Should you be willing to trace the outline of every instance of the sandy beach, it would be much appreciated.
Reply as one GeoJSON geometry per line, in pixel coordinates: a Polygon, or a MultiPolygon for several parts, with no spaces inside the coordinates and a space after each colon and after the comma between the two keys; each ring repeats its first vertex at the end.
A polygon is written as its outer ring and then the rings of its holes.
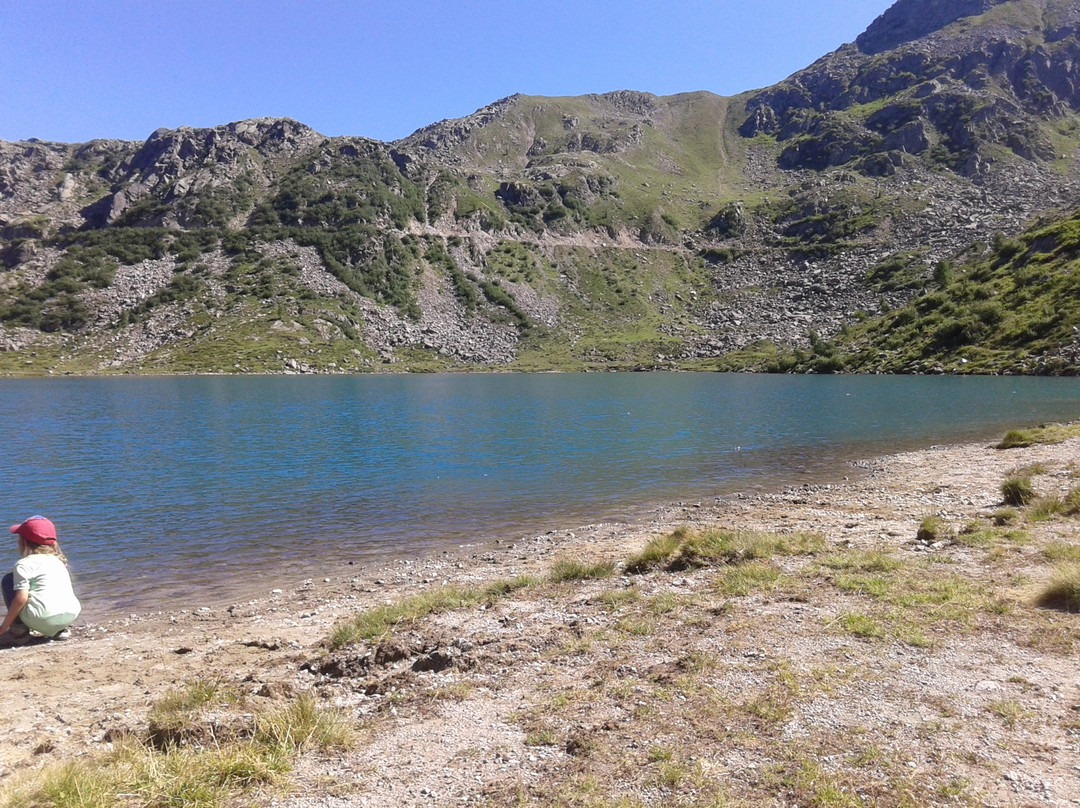
{"type": "Polygon", "coordinates": [[[321,578],[287,582],[257,598],[224,606],[128,615],[74,626],[72,640],[0,650],[0,683],[6,696],[0,775],[6,785],[22,781],[43,765],[104,755],[120,737],[145,737],[149,710],[171,689],[196,680],[223,682],[247,699],[241,713],[309,691],[356,723],[359,738],[347,750],[303,755],[281,785],[246,798],[252,803],[288,806],[523,805],[1080,805],[1080,616],[1034,605],[1058,559],[1076,558],[1080,517],[1003,511],[1001,483],[1012,469],[1039,464],[1032,481],[1040,494],[1061,496],[1080,483],[1080,438],[1058,444],[1000,451],[986,443],[939,447],[858,461],[845,481],[661,507],[641,524],[597,524],[534,536],[508,536],[493,545],[456,548],[425,559],[402,559],[379,568],[336,568],[321,578]],[[327,639],[336,625],[366,609],[449,586],[474,587],[527,574],[541,580],[558,560],[615,561],[612,576],[526,588],[484,604],[431,615],[377,641],[330,650],[327,639]],[[627,572],[621,565],[650,541],[680,528],[690,533],[723,528],[793,538],[813,534],[817,545],[745,564],[627,572]],[[937,536],[918,538],[920,522],[933,514],[943,523],[937,536]],[[762,573],[742,584],[730,578],[734,569],[762,573]]]}

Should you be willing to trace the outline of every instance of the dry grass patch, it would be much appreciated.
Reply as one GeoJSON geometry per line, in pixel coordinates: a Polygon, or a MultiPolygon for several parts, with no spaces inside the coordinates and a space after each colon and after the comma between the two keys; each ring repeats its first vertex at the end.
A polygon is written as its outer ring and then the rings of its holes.
{"type": "Polygon", "coordinates": [[[1005,726],[1011,728],[1015,727],[1021,720],[1032,716],[1032,713],[1026,709],[1017,701],[1010,699],[993,700],[987,704],[985,709],[989,713],[1001,719],[1005,726]]]}
{"type": "Polygon", "coordinates": [[[36,808],[43,805],[58,808],[110,808],[117,805],[186,806],[193,808],[223,808],[244,802],[264,802],[269,794],[284,787],[284,779],[297,756],[310,749],[346,749],[353,741],[353,726],[338,712],[320,707],[314,695],[304,694],[282,709],[238,715],[246,724],[246,730],[231,739],[196,740],[205,737],[193,726],[181,729],[183,720],[193,725],[209,704],[223,704],[219,686],[193,684],[172,693],[152,711],[160,719],[167,716],[177,739],[161,747],[148,738],[143,741],[131,736],[120,741],[110,753],[73,762],[53,765],[27,774],[4,786],[0,794],[2,808],[36,808]]]}
{"type": "Polygon", "coordinates": [[[1051,495],[1036,498],[1025,513],[1028,522],[1046,522],[1056,516],[1068,514],[1069,507],[1063,497],[1051,495]]]}
{"type": "Polygon", "coordinates": [[[1069,542],[1055,541],[1047,544],[1042,551],[1044,557],[1052,563],[1069,562],[1080,563],[1080,544],[1069,542]]]}
{"type": "Polygon", "coordinates": [[[852,550],[827,556],[810,569],[822,575],[839,591],[862,602],[845,609],[829,623],[830,627],[863,639],[875,640],[892,638],[915,647],[933,647],[952,632],[966,633],[976,629],[984,616],[999,616],[1009,610],[1007,602],[969,576],[948,573],[949,564],[939,563],[953,559],[935,556],[916,562],[903,560],[883,550],[852,550]]]}

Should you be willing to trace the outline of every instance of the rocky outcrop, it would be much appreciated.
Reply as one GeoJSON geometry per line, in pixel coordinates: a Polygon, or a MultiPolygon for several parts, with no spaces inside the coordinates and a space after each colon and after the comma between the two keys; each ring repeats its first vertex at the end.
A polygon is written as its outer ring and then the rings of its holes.
{"type": "MultiPolygon", "coordinates": [[[[750,98],[741,132],[749,138],[762,133],[776,136],[785,146],[779,160],[782,167],[815,169],[852,164],[869,174],[891,173],[881,155],[926,153],[937,147],[933,160],[968,175],[994,146],[1004,146],[1025,159],[1049,159],[1054,155],[1046,120],[1080,106],[1080,62],[1076,36],[1080,33],[1080,9],[1051,13],[1048,7],[1028,25],[999,21],[986,14],[983,23],[952,31],[950,24],[991,10],[1009,0],[902,0],[884,14],[852,45],[846,46],[779,84],[750,98]],[[879,108],[869,113],[852,112],[871,103],[879,108]]],[[[1041,0],[1033,6],[1049,7],[1049,0],[1041,0]]]]}
{"type": "Polygon", "coordinates": [[[901,0],[886,11],[862,34],[856,40],[856,44],[861,52],[871,55],[881,53],[934,32],[962,18],[981,14],[1007,0],[901,0]]]}
{"type": "Polygon", "coordinates": [[[291,120],[263,118],[243,121],[209,129],[180,128],[176,130],[159,129],[120,168],[119,189],[86,209],[84,213],[89,224],[99,226],[117,223],[127,214],[127,224],[176,226],[190,223],[175,211],[175,203],[207,189],[224,188],[244,176],[251,182],[267,185],[274,171],[324,142],[325,138],[310,128],[291,120]],[[140,202],[144,203],[141,210],[131,211],[140,202]],[[144,204],[151,200],[159,204],[144,204]]]}

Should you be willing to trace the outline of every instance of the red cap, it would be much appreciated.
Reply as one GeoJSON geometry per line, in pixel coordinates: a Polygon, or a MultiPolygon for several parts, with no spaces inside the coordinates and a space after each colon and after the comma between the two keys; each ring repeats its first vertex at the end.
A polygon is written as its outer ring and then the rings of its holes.
{"type": "Polygon", "coordinates": [[[50,520],[39,515],[35,515],[26,520],[22,524],[11,526],[10,531],[19,535],[27,542],[40,545],[50,545],[55,543],[57,538],[56,528],[50,520]]]}

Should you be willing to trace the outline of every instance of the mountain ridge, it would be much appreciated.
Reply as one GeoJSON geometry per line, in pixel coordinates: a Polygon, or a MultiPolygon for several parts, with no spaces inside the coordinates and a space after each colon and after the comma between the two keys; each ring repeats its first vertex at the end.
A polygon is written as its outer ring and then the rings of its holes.
{"type": "Polygon", "coordinates": [[[436,122],[392,143],[357,137],[328,137],[293,119],[261,118],[210,128],[159,129],[142,143],[99,139],[86,144],[0,143],[0,372],[265,372],[479,368],[550,369],[701,367],[760,342],[797,349],[837,334],[846,324],[908,304],[931,281],[935,265],[1056,209],[1067,214],[1080,203],[1075,169],[1080,158],[1080,11],[1056,0],[1004,0],[953,5],[927,0],[900,0],[857,38],[773,87],[729,97],[701,91],[662,96],[628,90],[574,97],[508,96],[460,118],[436,122]]]}

